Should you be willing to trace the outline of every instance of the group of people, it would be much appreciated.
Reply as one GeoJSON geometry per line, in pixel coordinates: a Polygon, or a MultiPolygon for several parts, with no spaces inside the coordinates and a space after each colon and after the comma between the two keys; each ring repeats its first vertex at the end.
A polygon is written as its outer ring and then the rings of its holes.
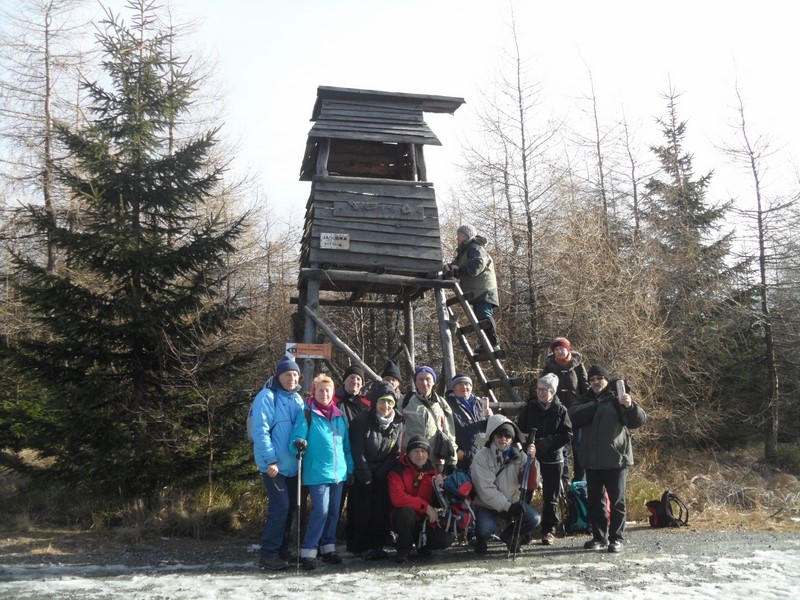
{"type": "Polygon", "coordinates": [[[267,517],[261,540],[260,566],[274,570],[286,569],[290,561],[290,529],[295,510],[301,506],[301,489],[306,488],[312,505],[298,554],[303,569],[315,570],[318,560],[333,565],[343,561],[335,549],[340,515],[346,505],[345,549],[367,560],[388,559],[387,543],[395,546],[398,563],[450,546],[454,534],[441,526],[437,495],[446,474],[456,470],[469,473],[474,490],[474,552],[486,553],[489,541],[496,535],[515,554],[541,524],[541,544],[554,544],[559,523],[558,505],[561,483],[569,469],[567,449],[572,449],[574,478],[586,477],[592,536],[585,548],[621,552],[626,513],[625,494],[627,467],[633,464],[630,430],[643,425],[647,416],[626,389],[622,393],[606,369],[596,364],[587,369],[566,338],[556,338],[533,395],[515,421],[491,411],[486,398],[475,397],[471,377],[459,373],[449,383],[445,398],[436,393],[437,372],[426,364],[414,370],[412,391],[402,393],[399,365],[388,360],[379,380],[364,394],[364,370],[353,365],[344,372],[340,390],[328,375],[318,375],[311,384],[311,396],[304,400],[300,393],[300,369],[288,355],[278,360],[274,374],[253,401],[247,425],[268,500],[267,517]],[[542,515],[530,504],[541,479],[542,515]]]}

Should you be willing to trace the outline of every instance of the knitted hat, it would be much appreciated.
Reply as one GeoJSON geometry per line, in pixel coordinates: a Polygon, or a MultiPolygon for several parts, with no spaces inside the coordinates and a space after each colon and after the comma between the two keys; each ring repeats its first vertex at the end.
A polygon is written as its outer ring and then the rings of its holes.
{"type": "Polygon", "coordinates": [[[430,445],[425,437],[418,435],[416,435],[410,438],[406,446],[406,454],[410,453],[412,450],[417,448],[422,449],[429,453],[430,453],[430,445]]]}
{"type": "Polygon", "coordinates": [[[453,388],[460,383],[465,383],[473,386],[473,382],[469,375],[461,373],[463,374],[457,374],[452,380],[451,384],[453,388]]]}
{"type": "Polygon", "coordinates": [[[552,373],[548,373],[542,377],[538,380],[538,385],[541,385],[542,387],[546,387],[554,394],[556,394],[558,388],[559,380],[558,376],[552,373]]]}
{"type": "Polygon", "coordinates": [[[361,366],[357,365],[351,365],[344,371],[343,378],[346,380],[350,375],[355,374],[359,376],[363,381],[364,377],[364,371],[361,366]]]}
{"type": "Polygon", "coordinates": [[[608,371],[603,367],[599,365],[592,365],[588,371],[588,378],[592,379],[591,378],[595,376],[599,376],[607,380],[607,381],[611,381],[611,377],[608,371]]]}
{"type": "Polygon", "coordinates": [[[551,351],[554,351],[556,347],[561,346],[565,348],[569,351],[571,351],[571,345],[568,339],[564,337],[556,337],[553,341],[549,347],[551,351]]]}
{"type": "Polygon", "coordinates": [[[437,381],[437,376],[434,370],[428,366],[424,365],[420,366],[415,370],[413,378],[415,382],[418,375],[423,372],[428,373],[432,376],[434,385],[437,381]]]}
{"type": "Polygon", "coordinates": [[[277,362],[275,370],[275,376],[279,376],[283,373],[289,371],[295,371],[300,373],[300,369],[296,362],[288,355],[285,355],[277,362]]]}
{"type": "Polygon", "coordinates": [[[375,404],[379,398],[389,395],[395,398],[394,388],[391,383],[384,381],[378,381],[373,384],[366,396],[369,401],[373,404],[375,404]]]}
{"type": "Polygon", "coordinates": [[[473,238],[477,234],[476,229],[472,226],[468,224],[463,224],[457,228],[457,233],[462,234],[468,238],[473,238]]]}
{"type": "Polygon", "coordinates": [[[390,376],[402,381],[402,377],[400,369],[398,364],[392,360],[388,360],[381,371],[380,376],[383,377],[390,376]]]}

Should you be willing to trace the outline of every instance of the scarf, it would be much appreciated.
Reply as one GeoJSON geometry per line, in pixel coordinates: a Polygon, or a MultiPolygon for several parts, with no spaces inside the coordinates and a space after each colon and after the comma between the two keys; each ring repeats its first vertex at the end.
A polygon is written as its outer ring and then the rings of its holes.
{"type": "Polygon", "coordinates": [[[331,420],[334,403],[330,402],[329,404],[325,405],[319,402],[316,398],[312,397],[311,399],[314,407],[318,409],[321,414],[330,422],[331,420]]]}

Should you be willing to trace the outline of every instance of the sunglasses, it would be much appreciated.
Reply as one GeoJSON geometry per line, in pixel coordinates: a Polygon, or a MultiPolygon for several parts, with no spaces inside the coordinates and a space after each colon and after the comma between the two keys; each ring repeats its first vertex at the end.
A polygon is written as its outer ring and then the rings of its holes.
{"type": "Polygon", "coordinates": [[[589,382],[599,382],[604,380],[605,378],[601,376],[593,376],[588,379],[589,382]]]}

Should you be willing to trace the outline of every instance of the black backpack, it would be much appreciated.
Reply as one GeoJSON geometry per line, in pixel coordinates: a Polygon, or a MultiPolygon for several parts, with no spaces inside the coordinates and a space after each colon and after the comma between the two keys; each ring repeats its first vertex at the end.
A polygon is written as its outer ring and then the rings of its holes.
{"type": "Polygon", "coordinates": [[[646,503],[646,507],[650,513],[648,518],[650,526],[659,528],[666,527],[678,527],[688,525],[689,515],[689,511],[687,506],[684,501],[668,490],[665,490],[660,500],[651,500],[646,503]],[[673,504],[677,507],[677,511],[673,508],[673,504]]]}

